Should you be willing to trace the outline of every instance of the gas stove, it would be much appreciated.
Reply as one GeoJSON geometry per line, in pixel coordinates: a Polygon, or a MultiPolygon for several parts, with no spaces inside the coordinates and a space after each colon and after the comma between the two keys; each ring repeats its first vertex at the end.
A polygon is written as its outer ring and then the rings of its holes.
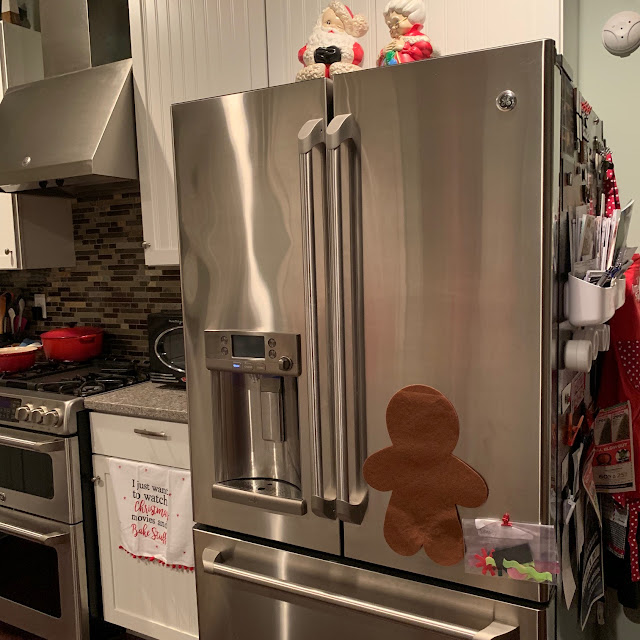
{"type": "Polygon", "coordinates": [[[89,396],[124,387],[146,380],[146,376],[140,369],[135,361],[100,359],[85,363],[39,363],[25,372],[6,374],[0,378],[0,422],[13,424],[17,427],[45,433],[55,433],[63,435],[71,435],[77,432],[76,413],[84,409],[83,398],[89,396]]]}

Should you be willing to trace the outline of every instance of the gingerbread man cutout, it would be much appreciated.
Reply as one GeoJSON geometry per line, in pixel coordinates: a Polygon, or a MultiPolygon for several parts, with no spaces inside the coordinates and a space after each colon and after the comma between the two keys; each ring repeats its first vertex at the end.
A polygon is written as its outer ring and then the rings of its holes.
{"type": "Polygon", "coordinates": [[[449,400],[437,390],[423,385],[412,385],[402,389],[393,396],[388,405],[386,415],[387,428],[393,445],[369,456],[364,465],[364,477],[371,487],[380,491],[392,491],[384,522],[384,536],[389,546],[401,556],[413,556],[423,547],[427,555],[436,563],[447,567],[464,559],[463,533],[456,505],[472,508],[481,506],[488,498],[488,488],[483,478],[471,467],[452,454],[459,437],[459,421],[455,409],[449,400]]]}

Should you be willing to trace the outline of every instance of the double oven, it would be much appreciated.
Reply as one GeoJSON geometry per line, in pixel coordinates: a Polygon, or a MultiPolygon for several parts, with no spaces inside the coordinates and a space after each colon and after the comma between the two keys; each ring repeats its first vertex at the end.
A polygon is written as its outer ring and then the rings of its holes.
{"type": "Polygon", "coordinates": [[[78,417],[83,408],[83,399],[70,396],[0,387],[0,563],[0,620],[49,640],[78,640],[89,637],[89,601],[83,508],[83,478],[88,472],[90,485],[90,469],[81,470],[81,442],[78,436],[78,417]]]}

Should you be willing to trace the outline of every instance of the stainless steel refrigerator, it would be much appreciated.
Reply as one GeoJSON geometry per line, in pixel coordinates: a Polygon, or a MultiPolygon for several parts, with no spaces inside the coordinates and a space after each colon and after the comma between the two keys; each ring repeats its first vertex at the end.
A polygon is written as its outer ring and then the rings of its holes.
{"type": "Polygon", "coordinates": [[[409,557],[396,554],[385,541],[383,527],[389,494],[369,488],[361,475],[364,458],[390,444],[384,416],[390,398],[401,388],[418,383],[437,388],[455,405],[461,424],[456,454],[485,478],[490,497],[479,509],[458,508],[461,518],[499,518],[507,511],[515,522],[554,524],[555,516],[557,377],[554,371],[556,278],[553,266],[558,240],[553,228],[559,197],[561,75],[553,42],[544,41],[357,73],[180,104],[173,106],[194,504],[197,585],[201,636],[204,640],[291,640],[323,638],[519,638],[530,640],[555,636],[554,588],[525,581],[491,578],[466,572],[464,563],[446,567],[433,563],[423,551],[409,557]]]}

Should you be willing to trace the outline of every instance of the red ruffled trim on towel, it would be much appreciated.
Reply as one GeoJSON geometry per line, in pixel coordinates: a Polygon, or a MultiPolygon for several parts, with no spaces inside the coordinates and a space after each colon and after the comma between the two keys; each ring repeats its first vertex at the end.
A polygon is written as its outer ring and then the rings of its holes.
{"type": "Polygon", "coordinates": [[[119,546],[119,549],[125,551],[129,555],[137,559],[146,560],[152,562],[156,562],[169,568],[188,571],[194,571],[196,567],[182,565],[178,564],[168,564],[161,560],[154,557],[140,556],[131,553],[126,549],[122,546],[119,546]]]}

